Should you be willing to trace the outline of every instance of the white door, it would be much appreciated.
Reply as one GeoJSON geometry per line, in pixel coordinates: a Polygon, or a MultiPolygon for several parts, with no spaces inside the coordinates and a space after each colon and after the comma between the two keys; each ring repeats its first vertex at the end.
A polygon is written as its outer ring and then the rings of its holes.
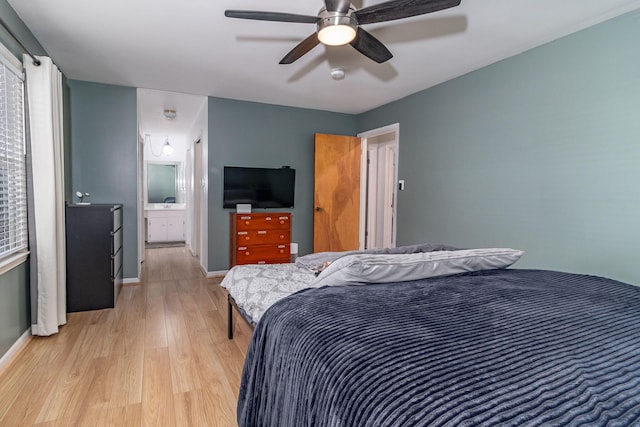
{"type": "Polygon", "coordinates": [[[362,173],[361,190],[361,223],[360,247],[366,249],[372,248],[395,247],[396,239],[397,183],[398,169],[397,164],[399,141],[399,125],[395,124],[360,134],[363,139],[363,160],[361,164],[362,173]]]}
{"type": "Polygon", "coordinates": [[[367,168],[367,208],[365,242],[365,248],[380,248],[393,246],[394,196],[395,148],[394,142],[381,142],[369,140],[367,151],[368,155],[367,168]]]}

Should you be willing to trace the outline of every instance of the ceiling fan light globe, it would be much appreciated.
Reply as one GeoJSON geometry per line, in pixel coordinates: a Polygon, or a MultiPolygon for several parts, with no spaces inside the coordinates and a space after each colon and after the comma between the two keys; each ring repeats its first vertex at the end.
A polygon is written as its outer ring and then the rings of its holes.
{"type": "Polygon", "coordinates": [[[344,45],[351,42],[356,36],[357,32],[357,22],[351,8],[347,14],[327,11],[323,7],[319,14],[319,19],[317,23],[317,36],[319,41],[325,45],[336,46],[344,45]]]}
{"type": "Polygon", "coordinates": [[[339,46],[347,44],[355,38],[356,34],[356,30],[352,26],[346,25],[331,25],[320,29],[318,32],[318,38],[322,44],[333,46],[339,46]]]}

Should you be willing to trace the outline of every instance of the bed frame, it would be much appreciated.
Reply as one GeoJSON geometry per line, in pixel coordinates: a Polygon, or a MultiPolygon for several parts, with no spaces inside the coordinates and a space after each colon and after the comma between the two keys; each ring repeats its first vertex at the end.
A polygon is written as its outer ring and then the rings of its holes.
{"type": "Polygon", "coordinates": [[[238,306],[232,296],[228,293],[228,318],[227,316],[228,324],[228,339],[232,340],[234,336],[233,327],[234,326],[233,321],[233,309],[235,308],[240,315],[251,329],[252,330],[254,329],[254,325],[242,310],[238,306]]]}

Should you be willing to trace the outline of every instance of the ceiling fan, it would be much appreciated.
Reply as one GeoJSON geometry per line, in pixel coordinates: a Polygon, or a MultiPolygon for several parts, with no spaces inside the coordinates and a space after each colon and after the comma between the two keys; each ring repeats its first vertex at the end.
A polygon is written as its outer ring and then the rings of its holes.
{"type": "Polygon", "coordinates": [[[301,23],[314,23],[317,27],[316,31],[297,45],[281,60],[279,64],[291,64],[320,43],[333,46],[343,45],[348,43],[361,53],[377,63],[382,63],[394,57],[390,51],[375,37],[360,27],[361,25],[388,21],[426,14],[453,7],[458,6],[462,0],[393,0],[362,8],[358,10],[347,0],[324,0],[325,6],[321,8],[317,16],[303,15],[277,12],[234,10],[225,10],[226,17],[256,20],[301,23]]]}

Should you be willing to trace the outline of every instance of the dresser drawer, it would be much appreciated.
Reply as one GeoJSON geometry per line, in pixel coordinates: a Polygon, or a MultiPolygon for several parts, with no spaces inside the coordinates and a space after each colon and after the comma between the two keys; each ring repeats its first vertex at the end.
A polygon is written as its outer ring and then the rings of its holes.
{"type": "Polygon", "coordinates": [[[236,234],[236,243],[238,247],[260,244],[265,244],[290,243],[290,230],[283,230],[265,229],[263,230],[256,230],[238,231],[236,234]]]}
{"type": "Polygon", "coordinates": [[[276,263],[289,262],[290,258],[290,244],[273,244],[275,245],[238,246],[236,253],[236,260],[237,264],[260,263],[276,263]]]}
{"type": "Polygon", "coordinates": [[[118,252],[122,245],[122,227],[115,232],[112,232],[112,244],[111,253],[112,255],[118,252]]]}
{"type": "Polygon", "coordinates": [[[117,207],[113,208],[113,230],[114,232],[118,230],[122,227],[122,208],[120,207],[117,207]]]}
{"type": "Polygon", "coordinates": [[[290,228],[290,214],[276,214],[238,214],[236,218],[236,225],[237,229],[246,230],[253,230],[276,229],[281,228],[286,229],[290,228]]]}
{"type": "Polygon", "coordinates": [[[111,279],[114,280],[117,276],[118,272],[121,270],[122,264],[122,251],[120,248],[113,256],[112,254],[111,269],[111,279]]]}

